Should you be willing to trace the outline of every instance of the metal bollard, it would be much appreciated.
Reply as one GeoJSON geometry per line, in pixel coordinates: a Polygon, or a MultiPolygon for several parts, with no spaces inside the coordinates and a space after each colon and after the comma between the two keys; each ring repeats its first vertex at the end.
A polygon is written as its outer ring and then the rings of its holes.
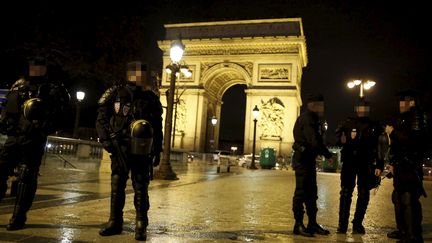
{"type": "Polygon", "coordinates": [[[220,173],[220,158],[218,158],[217,167],[217,173],[220,173]]]}

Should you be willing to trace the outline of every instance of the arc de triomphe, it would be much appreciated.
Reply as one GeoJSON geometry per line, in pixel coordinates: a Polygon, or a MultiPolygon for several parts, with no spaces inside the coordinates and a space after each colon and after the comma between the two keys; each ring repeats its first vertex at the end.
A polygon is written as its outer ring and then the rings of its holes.
{"type": "MultiPolygon", "coordinates": [[[[293,141],[292,130],[301,105],[300,93],[302,70],[308,63],[305,38],[301,18],[287,18],[285,19],[275,19],[174,24],[165,25],[166,31],[165,39],[158,42],[159,47],[163,52],[163,63],[164,67],[170,63],[169,50],[172,40],[181,38],[186,47],[182,61],[186,63],[192,71],[193,75],[189,78],[181,76],[176,80],[176,88],[179,99],[176,105],[175,135],[174,148],[202,152],[208,151],[210,147],[209,140],[214,140],[216,149],[219,135],[219,121],[214,129],[210,121],[214,115],[220,120],[223,93],[230,87],[237,84],[246,84],[246,102],[244,144],[244,153],[251,153],[253,140],[253,122],[252,111],[256,104],[260,110],[260,116],[257,123],[257,130],[256,149],[271,147],[276,149],[278,155],[289,155],[293,141]]],[[[166,99],[165,92],[169,87],[169,76],[163,71],[161,86],[161,102],[166,107],[166,99]]],[[[235,119],[234,113],[230,119],[235,119]]]]}

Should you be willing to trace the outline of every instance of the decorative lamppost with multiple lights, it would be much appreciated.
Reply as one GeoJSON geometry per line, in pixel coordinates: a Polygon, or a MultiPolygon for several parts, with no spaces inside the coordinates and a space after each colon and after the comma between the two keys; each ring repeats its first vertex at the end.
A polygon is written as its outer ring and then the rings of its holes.
{"type": "Polygon", "coordinates": [[[356,86],[359,86],[360,90],[360,94],[359,95],[360,99],[364,99],[364,90],[368,90],[376,84],[376,82],[375,81],[367,80],[352,80],[354,81],[349,81],[347,84],[348,88],[352,89],[353,88],[356,86]]]}
{"type": "Polygon", "coordinates": [[[167,93],[167,105],[165,121],[164,138],[163,154],[159,169],[155,174],[154,177],[158,179],[170,180],[174,180],[178,179],[176,174],[172,169],[170,162],[171,144],[171,139],[173,114],[173,110],[175,87],[176,78],[180,76],[180,72],[187,77],[190,77],[192,74],[187,65],[181,63],[185,47],[181,40],[176,40],[172,42],[170,50],[170,55],[171,63],[166,67],[166,71],[170,76],[170,84],[169,89],[167,93]]]}
{"type": "Polygon", "coordinates": [[[81,103],[85,96],[85,92],[81,91],[77,91],[76,94],[77,101],[76,104],[76,112],[75,121],[73,137],[76,138],[78,138],[78,129],[80,117],[80,109],[81,103]]]}
{"type": "Polygon", "coordinates": [[[259,116],[259,110],[257,106],[256,104],[252,112],[254,124],[253,135],[252,155],[251,167],[250,165],[249,169],[257,169],[256,165],[255,164],[255,156],[256,138],[256,128],[257,120],[259,116]]]}

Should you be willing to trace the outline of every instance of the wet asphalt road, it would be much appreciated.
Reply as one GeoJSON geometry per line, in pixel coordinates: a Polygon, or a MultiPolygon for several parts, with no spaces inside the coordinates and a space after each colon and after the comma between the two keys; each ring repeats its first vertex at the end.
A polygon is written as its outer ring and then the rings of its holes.
{"type": "MultiPolygon", "coordinates": [[[[292,210],[292,197],[295,185],[293,170],[259,170],[253,171],[237,167],[231,167],[231,173],[226,173],[226,167],[222,167],[222,173],[216,173],[216,165],[201,161],[194,161],[190,163],[173,163],[173,167],[179,178],[175,181],[153,180],[149,191],[151,206],[149,214],[148,242],[395,242],[386,238],[386,233],[394,228],[393,206],[391,200],[392,185],[390,180],[384,180],[378,191],[371,193],[371,199],[364,223],[367,231],[365,235],[352,235],[350,227],[347,235],[336,234],[339,199],[339,173],[318,173],[319,206],[318,221],[332,232],[329,236],[318,236],[310,239],[292,235],[292,229],[294,222],[292,210]]],[[[109,213],[110,179],[109,173],[98,173],[98,161],[72,161],[79,169],[64,168],[62,163],[54,158],[49,158],[41,168],[41,174],[36,198],[28,215],[27,225],[25,229],[12,232],[4,230],[13,209],[13,198],[7,198],[0,203],[0,242],[134,242],[134,221],[133,192],[129,181],[124,212],[125,225],[123,234],[109,237],[101,237],[98,233],[101,226],[108,219],[109,213]]],[[[423,221],[425,242],[432,242],[432,196],[421,198],[424,217],[423,221]]],[[[424,181],[427,194],[432,195],[432,181],[424,181]]],[[[352,204],[351,217],[355,211],[352,204]]],[[[353,204],[357,198],[353,195],[353,204]]]]}

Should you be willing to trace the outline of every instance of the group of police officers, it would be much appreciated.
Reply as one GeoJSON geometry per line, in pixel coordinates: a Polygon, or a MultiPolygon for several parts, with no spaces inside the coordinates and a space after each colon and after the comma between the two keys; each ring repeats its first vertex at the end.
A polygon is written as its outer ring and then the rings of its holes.
{"type": "MultiPolygon", "coordinates": [[[[423,159],[427,150],[427,135],[430,131],[428,127],[428,118],[425,112],[419,106],[419,92],[408,90],[398,93],[399,109],[399,114],[397,118],[387,120],[381,124],[370,119],[370,105],[362,97],[355,107],[355,117],[350,117],[336,129],[337,145],[342,146],[341,155],[342,167],[340,176],[341,180],[338,233],[343,234],[347,233],[353,191],[356,185],[358,194],[354,216],[352,222],[352,233],[365,234],[365,229],[362,223],[368,206],[370,195],[370,190],[379,186],[385,162],[389,172],[386,177],[393,178],[394,190],[392,196],[395,212],[396,230],[388,233],[387,237],[400,240],[397,242],[423,242],[422,233],[422,210],[419,198],[426,195],[423,185],[423,159]]],[[[306,109],[298,118],[294,127],[294,152],[292,163],[296,178],[296,186],[293,201],[293,210],[296,223],[293,230],[294,234],[311,237],[315,234],[326,235],[330,232],[316,222],[317,207],[316,202],[317,198],[316,167],[315,159],[318,154],[332,160],[332,155],[324,145],[323,136],[324,131],[321,120],[324,109],[324,100],[321,94],[311,94],[305,99],[306,109]],[[303,224],[303,216],[305,204],[309,222],[307,228],[303,224]]]]}
{"type": "MultiPolygon", "coordinates": [[[[397,230],[389,233],[387,237],[399,239],[403,242],[422,242],[422,211],[419,197],[426,196],[422,182],[422,160],[425,152],[427,120],[425,114],[418,106],[418,97],[416,93],[410,91],[399,93],[400,116],[395,120],[387,120],[385,132],[381,125],[369,118],[370,105],[363,99],[355,106],[355,116],[344,121],[337,129],[338,145],[342,146],[342,162],[338,233],[347,233],[352,195],[356,183],[358,194],[352,228],[353,233],[366,233],[362,224],[368,204],[371,189],[377,187],[385,162],[389,163],[389,173],[386,177],[393,177],[394,189],[392,200],[394,204],[397,230]]],[[[126,82],[117,82],[100,97],[96,127],[103,148],[111,154],[111,195],[110,216],[108,222],[98,233],[102,236],[120,234],[123,229],[123,210],[125,202],[125,189],[130,172],[134,191],[134,204],[136,211],[135,240],[146,240],[149,204],[148,186],[152,176],[152,167],[159,164],[162,147],[162,107],[157,95],[141,83],[146,83],[146,66],[139,62],[128,63],[126,82]]],[[[62,128],[64,115],[69,111],[70,95],[62,83],[50,80],[46,78],[47,66],[44,60],[30,60],[28,74],[14,83],[10,89],[3,107],[0,122],[0,132],[9,135],[0,153],[0,201],[6,194],[8,177],[15,174],[19,180],[13,215],[6,230],[18,230],[25,227],[26,215],[32,204],[36,192],[38,174],[48,135],[57,130],[62,128]]],[[[294,234],[311,237],[315,234],[327,235],[331,233],[316,222],[317,209],[316,155],[322,155],[331,160],[332,155],[325,145],[322,137],[325,132],[321,123],[321,118],[324,112],[324,100],[321,94],[311,94],[305,99],[306,109],[298,118],[294,127],[294,139],[292,164],[295,171],[296,185],[293,201],[293,210],[295,219],[294,234]],[[304,205],[308,216],[308,224],[306,228],[303,223],[304,205]]]]}
{"type": "MultiPolygon", "coordinates": [[[[162,106],[157,95],[146,84],[146,67],[140,62],[132,62],[127,64],[127,72],[125,81],[116,83],[100,97],[96,127],[101,142],[104,147],[111,155],[111,210],[108,223],[98,232],[102,236],[108,236],[122,233],[123,227],[123,209],[125,202],[125,189],[130,172],[134,191],[134,204],[136,211],[136,217],[135,240],[146,240],[146,229],[148,225],[148,218],[147,214],[149,207],[148,186],[152,175],[152,167],[159,164],[162,147],[162,106]]],[[[4,198],[7,190],[7,181],[10,175],[18,176],[18,186],[14,211],[9,223],[6,227],[10,231],[24,228],[26,220],[26,215],[32,204],[36,193],[39,170],[44,152],[47,136],[57,130],[62,129],[65,123],[64,119],[70,110],[70,96],[67,90],[61,82],[50,80],[47,76],[47,65],[46,60],[36,58],[29,62],[28,72],[20,79],[13,84],[6,97],[7,101],[2,104],[2,112],[0,122],[0,132],[7,135],[7,139],[0,153],[0,201],[4,198]]]]}

